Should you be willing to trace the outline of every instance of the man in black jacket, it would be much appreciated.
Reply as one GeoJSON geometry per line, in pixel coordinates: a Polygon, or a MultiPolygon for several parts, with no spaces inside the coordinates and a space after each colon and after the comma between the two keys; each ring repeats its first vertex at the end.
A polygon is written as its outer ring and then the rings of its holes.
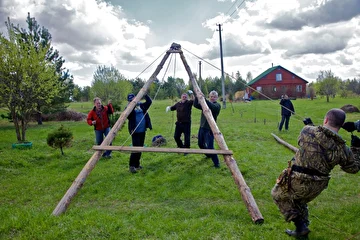
{"type": "MultiPolygon", "coordinates": [[[[200,149],[214,149],[214,136],[210,126],[203,112],[202,111],[200,122],[200,126],[198,134],[198,145],[200,149]]],[[[221,105],[217,102],[218,97],[218,93],[214,90],[209,93],[209,99],[205,99],[205,101],[208,107],[212,114],[215,121],[216,122],[221,109],[221,105]]],[[[215,154],[205,154],[207,158],[211,158],[214,164],[215,169],[216,168],[220,168],[220,163],[217,155],[215,154]]],[[[194,101],[194,107],[198,109],[203,110],[202,107],[198,101],[198,100],[197,96],[194,101]]]]}
{"type": "Polygon", "coordinates": [[[192,108],[194,100],[193,92],[190,90],[187,92],[191,95],[192,100],[188,100],[189,97],[187,93],[183,93],[181,96],[181,100],[172,106],[168,106],[166,109],[166,112],[171,111],[175,111],[176,109],[177,115],[177,119],[174,136],[174,140],[176,141],[178,148],[190,148],[191,123],[191,118],[192,108]],[[184,134],[184,143],[181,139],[181,135],[184,134]]]}
{"type": "Polygon", "coordinates": [[[291,114],[295,114],[295,111],[292,103],[288,96],[289,95],[283,95],[281,98],[280,104],[281,106],[281,111],[282,119],[279,126],[279,131],[281,131],[284,123],[285,121],[285,130],[288,130],[289,124],[289,122],[291,114]]]}

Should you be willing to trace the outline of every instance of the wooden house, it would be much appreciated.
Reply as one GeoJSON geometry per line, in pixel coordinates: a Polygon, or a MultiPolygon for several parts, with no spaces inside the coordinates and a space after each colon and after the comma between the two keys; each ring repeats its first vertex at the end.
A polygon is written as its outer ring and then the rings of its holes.
{"type": "Polygon", "coordinates": [[[294,73],[290,71],[279,65],[270,68],[265,71],[248,83],[248,91],[250,96],[257,99],[267,99],[269,98],[274,99],[278,99],[285,94],[289,96],[289,98],[302,98],[306,97],[306,85],[308,82],[294,73]]]}

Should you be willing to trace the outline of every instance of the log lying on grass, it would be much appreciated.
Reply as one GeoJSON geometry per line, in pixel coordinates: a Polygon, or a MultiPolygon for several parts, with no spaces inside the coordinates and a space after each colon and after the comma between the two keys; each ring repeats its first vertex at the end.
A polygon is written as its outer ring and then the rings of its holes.
{"type": "Polygon", "coordinates": [[[287,147],[294,152],[297,152],[298,150],[299,149],[295,147],[283,140],[274,134],[272,133],[270,134],[280,143],[287,147]]]}

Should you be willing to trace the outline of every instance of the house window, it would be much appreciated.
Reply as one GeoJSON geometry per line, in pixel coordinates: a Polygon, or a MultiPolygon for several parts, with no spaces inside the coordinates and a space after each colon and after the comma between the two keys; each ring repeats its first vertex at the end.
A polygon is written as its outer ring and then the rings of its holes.
{"type": "Polygon", "coordinates": [[[277,73],[276,76],[276,81],[282,81],[282,74],[281,73],[277,73]]]}
{"type": "Polygon", "coordinates": [[[262,88],[261,86],[257,86],[256,89],[258,92],[261,92],[262,88]]]}
{"type": "Polygon", "coordinates": [[[275,92],[277,91],[276,86],[273,87],[273,88],[274,93],[275,92]]]}
{"type": "Polygon", "coordinates": [[[302,85],[297,85],[296,88],[296,92],[302,92],[302,85]]]}

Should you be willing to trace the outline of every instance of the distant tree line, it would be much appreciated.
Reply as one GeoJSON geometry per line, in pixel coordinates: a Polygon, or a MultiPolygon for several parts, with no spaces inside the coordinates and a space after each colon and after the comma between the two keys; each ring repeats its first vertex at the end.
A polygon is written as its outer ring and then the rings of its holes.
{"type": "MultiPolygon", "coordinates": [[[[126,101],[126,97],[129,92],[138,93],[148,79],[135,78],[137,79],[127,79],[113,66],[98,66],[98,67],[93,75],[93,79],[90,86],[80,87],[76,84],[73,91],[72,100],[75,101],[88,101],[95,96],[105,100],[110,99],[116,104],[121,105],[122,101],[126,101]]],[[[169,77],[161,82],[158,78],[150,85],[149,93],[153,98],[156,94],[156,99],[160,100],[165,99],[176,99],[180,97],[182,93],[192,88],[190,80],[186,84],[183,78],[179,78],[169,77]]],[[[225,91],[227,95],[234,95],[235,92],[245,90],[246,86],[246,82],[238,71],[234,76],[226,76],[224,81],[225,91]]],[[[216,90],[221,96],[222,92],[222,82],[220,77],[208,77],[204,79],[198,79],[195,73],[194,75],[202,92],[206,95],[212,90],[216,90]]]]}
{"type": "Polygon", "coordinates": [[[308,95],[312,98],[316,96],[321,96],[326,97],[328,103],[330,100],[330,98],[334,98],[338,96],[345,98],[348,97],[352,97],[360,95],[360,79],[351,79],[343,80],[339,77],[335,76],[335,74],[330,70],[321,70],[315,82],[308,85],[308,95]]]}

